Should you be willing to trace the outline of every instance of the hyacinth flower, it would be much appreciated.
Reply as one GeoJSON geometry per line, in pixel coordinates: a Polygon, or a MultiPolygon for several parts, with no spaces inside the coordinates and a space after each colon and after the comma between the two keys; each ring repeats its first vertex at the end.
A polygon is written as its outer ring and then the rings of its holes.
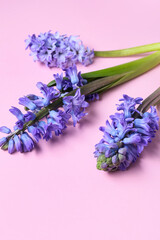
{"type": "Polygon", "coordinates": [[[149,52],[160,51],[160,43],[155,43],[136,47],[123,49],[119,50],[103,51],[94,51],[94,49],[90,50],[90,47],[85,47],[82,41],[76,36],[70,35],[72,36],[61,35],[57,32],[53,33],[49,32],[41,33],[37,36],[34,34],[28,37],[25,41],[26,49],[30,48],[30,55],[33,56],[34,61],[38,61],[45,64],[49,67],[58,67],[64,69],[72,66],[77,63],[80,63],[86,66],[93,63],[94,57],[122,57],[135,55],[149,52]]]}
{"type": "Polygon", "coordinates": [[[63,69],[66,68],[70,67],[79,62],[86,66],[92,63],[93,61],[94,55],[94,51],[89,49],[88,46],[86,49],[82,42],[78,37],[79,36],[73,36],[61,35],[57,32],[54,33],[54,34],[50,31],[45,33],[41,33],[37,36],[34,34],[30,36],[29,34],[28,39],[25,40],[26,45],[26,49],[29,48],[31,52],[30,55],[33,56],[34,61],[38,61],[42,63],[44,63],[49,67],[58,67],[63,69]]]}
{"type": "Polygon", "coordinates": [[[74,66],[64,70],[64,73],[58,74],[54,74],[54,79],[47,85],[41,82],[37,82],[37,86],[40,91],[41,95],[29,94],[19,98],[19,104],[23,106],[25,110],[25,114],[18,108],[13,106],[9,111],[17,118],[12,130],[5,126],[0,127],[0,132],[6,134],[0,140],[0,145],[3,150],[8,150],[9,154],[15,151],[24,152],[30,152],[40,140],[43,139],[47,141],[55,136],[61,135],[67,127],[68,122],[72,120],[74,127],[86,114],[87,116],[86,109],[89,105],[89,101],[95,100],[99,98],[99,94],[128,81],[146,72],[156,66],[160,63],[160,52],[156,52],[146,57],[132,62],[101,70],[82,74],[78,72],[76,66],[74,66]]]}
{"type": "Polygon", "coordinates": [[[117,108],[118,112],[110,116],[111,122],[107,120],[105,126],[98,128],[104,133],[103,137],[98,144],[95,145],[95,150],[94,154],[97,159],[97,169],[112,172],[118,170],[126,170],[132,163],[136,162],[137,158],[139,157],[145,146],[147,146],[155,136],[155,134],[159,127],[159,118],[156,109],[155,105],[160,104],[160,86],[158,89],[142,102],[143,98],[133,98],[128,96],[124,94],[122,99],[120,99],[121,104],[117,104],[117,108]]]}

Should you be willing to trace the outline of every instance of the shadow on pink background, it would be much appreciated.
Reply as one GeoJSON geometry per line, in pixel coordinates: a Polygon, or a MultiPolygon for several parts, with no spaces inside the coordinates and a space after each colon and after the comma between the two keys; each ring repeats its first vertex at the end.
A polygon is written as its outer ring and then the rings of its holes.
{"type": "MultiPolygon", "coordinates": [[[[6,152],[0,151],[0,239],[5,240],[77,240],[88,239],[95,240],[99,239],[104,240],[144,240],[160,240],[160,231],[159,227],[160,213],[160,131],[156,137],[134,165],[128,171],[111,174],[96,170],[96,160],[93,156],[94,146],[100,139],[102,135],[98,128],[105,124],[105,120],[116,110],[115,105],[124,92],[133,97],[141,96],[145,97],[158,87],[160,82],[160,69],[158,67],[148,73],[103,95],[100,101],[91,104],[88,116],[75,128],[71,126],[67,129],[64,135],[48,143],[41,141],[37,149],[31,153],[10,155],[6,152]]],[[[159,28],[160,16],[159,12],[160,4],[159,0],[148,1],[140,0],[130,1],[124,0],[110,1],[106,0],[94,1],[53,0],[39,1],[32,0],[24,1],[8,1],[1,0],[0,15],[1,26],[0,31],[0,81],[1,91],[0,98],[1,116],[0,125],[12,126],[15,120],[8,110],[12,106],[18,106],[17,102],[19,97],[29,93],[36,93],[36,81],[48,82],[53,79],[53,73],[61,71],[56,69],[49,69],[33,61],[28,52],[24,50],[24,40],[29,34],[43,32],[50,30],[68,34],[80,35],[85,45],[96,50],[107,50],[116,49],[151,43],[160,41],[160,33],[159,28]]],[[[85,72],[108,67],[136,59],[137,57],[116,59],[96,59],[93,65],[86,68],[79,65],[79,70],[85,72]]]]}

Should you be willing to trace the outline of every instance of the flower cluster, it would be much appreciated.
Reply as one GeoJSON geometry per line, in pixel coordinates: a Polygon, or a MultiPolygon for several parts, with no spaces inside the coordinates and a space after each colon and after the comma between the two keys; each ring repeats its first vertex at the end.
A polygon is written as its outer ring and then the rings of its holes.
{"type": "Polygon", "coordinates": [[[90,48],[85,48],[81,40],[76,36],[71,36],[67,37],[66,35],[61,35],[57,32],[53,34],[50,31],[45,33],[40,33],[37,37],[34,33],[32,36],[29,35],[28,39],[25,40],[26,46],[26,50],[28,47],[31,51],[31,54],[29,54],[33,56],[34,61],[39,61],[46,64],[49,67],[58,67],[63,69],[72,66],[72,65],[77,63],[81,63],[86,66],[92,63],[93,61],[94,55],[94,51],[89,49],[90,48]]]}
{"type": "Polygon", "coordinates": [[[85,97],[83,94],[82,96],[79,88],[76,92],[76,93],[74,97],[72,96],[68,96],[64,97],[63,101],[64,105],[65,112],[70,114],[72,116],[74,127],[78,121],[88,113],[84,113],[86,107],[87,108],[89,106],[88,102],[85,101],[85,97]]]}
{"type": "Polygon", "coordinates": [[[97,168],[101,170],[111,171],[120,170],[126,170],[131,164],[131,163],[135,162],[137,158],[143,150],[148,144],[155,135],[156,130],[158,130],[158,123],[159,119],[155,107],[151,106],[150,112],[141,113],[135,108],[136,104],[141,104],[142,98],[132,98],[126,95],[123,95],[123,99],[119,100],[123,102],[117,106],[117,111],[122,110],[121,114],[118,112],[110,116],[111,120],[111,124],[107,119],[105,127],[100,127],[100,129],[104,134],[103,138],[101,139],[99,143],[94,146],[96,150],[94,154],[97,159],[97,168]],[[137,112],[138,117],[133,117],[136,116],[135,112],[137,112]]]}
{"type": "Polygon", "coordinates": [[[56,78],[57,88],[49,87],[41,82],[37,82],[37,86],[43,96],[39,96],[32,94],[19,98],[19,104],[24,106],[27,111],[24,115],[19,108],[13,107],[9,110],[17,119],[12,132],[8,127],[4,126],[0,127],[0,131],[9,135],[0,139],[0,146],[4,147],[7,146],[9,153],[13,153],[16,150],[20,152],[26,152],[31,151],[34,147],[36,142],[43,138],[47,141],[53,137],[53,132],[57,136],[63,133],[63,131],[67,126],[69,119],[72,118],[74,127],[82,117],[86,115],[85,110],[89,105],[85,100],[85,96],[81,94],[80,88],[77,86],[81,86],[86,82],[82,78],[80,74],[81,73],[77,74],[77,70],[75,66],[66,70],[66,76],[64,80],[62,76],[61,81],[56,78]],[[74,95],[67,94],[70,89],[76,91],[73,91],[74,95]],[[61,91],[62,89],[65,90],[65,93],[61,91]],[[45,119],[41,119],[45,117],[45,119]]]}
{"type": "Polygon", "coordinates": [[[76,65],[73,65],[73,66],[66,69],[64,69],[65,73],[65,75],[63,78],[63,73],[59,74],[58,73],[53,75],[55,79],[56,83],[56,86],[59,91],[64,92],[68,92],[69,90],[73,90],[86,84],[87,82],[87,80],[83,79],[81,75],[81,72],[77,72],[77,68],[76,65]]]}
{"type": "MultiPolygon", "coordinates": [[[[76,65],[73,65],[73,66],[66,69],[64,69],[65,74],[63,77],[63,73],[59,74],[53,74],[56,84],[57,89],[64,95],[70,91],[74,90],[87,84],[87,80],[82,78],[81,73],[82,72],[78,72],[77,69],[76,65]]],[[[93,93],[95,94],[89,94],[85,96],[85,100],[90,101],[99,100],[99,96],[98,93],[93,93]]]]}

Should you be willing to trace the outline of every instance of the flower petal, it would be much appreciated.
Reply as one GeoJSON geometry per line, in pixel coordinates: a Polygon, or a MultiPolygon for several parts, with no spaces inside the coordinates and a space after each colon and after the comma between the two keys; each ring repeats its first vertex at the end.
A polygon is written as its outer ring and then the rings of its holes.
{"type": "Polygon", "coordinates": [[[0,127],[0,132],[8,134],[12,132],[11,131],[8,127],[4,126],[0,127]]]}

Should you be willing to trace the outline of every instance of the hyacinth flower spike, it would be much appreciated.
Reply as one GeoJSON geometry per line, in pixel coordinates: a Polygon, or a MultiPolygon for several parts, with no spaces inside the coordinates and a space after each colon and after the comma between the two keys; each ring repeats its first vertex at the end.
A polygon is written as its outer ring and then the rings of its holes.
{"type": "Polygon", "coordinates": [[[86,66],[92,63],[93,61],[94,55],[94,51],[89,49],[88,46],[86,49],[82,42],[78,37],[79,36],[73,36],[61,35],[57,32],[54,33],[54,34],[50,31],[45,33],[40,33],[37,37],[34,33],[31,37],[29,34],[28,39],[25,40],[26,48],[26,49],[29,48],[31,52],[30,55],[33,56],[34,61],[38,61],[45,64],[49,67],[58,67],[64,69],[70,67],[79,62],[86,66]]]}
{"type": "Polygon", "coordinates": [[[99,128],[104,133],[103,137],[98,144],[95,145],[95,150],[94,154],[97,159],[97,169],[107,171],[126,170],[131,164],[135,162],[140,155],[144,148],[144,147],[148,145],[155,136],[155,134],[159,127],[159,118],[155,106],[160,103],[160,88],[159,88],[141,103],[142,98],[132,98],[124,94],[122,99],[120,99],[121,103],[117,104],[117,108],[118,112],[110,116],[111,122],[106,121],[106,126],[99,128]],[[138,108],[135,106],[138,105],[138,108]],[[150,111],[148,111],[150,107],[150,111]]]}
{"type": "Polygon", "coordinates": [[[160,43],[156,43],[130,48],[123,49],[119,50],[103,51],[98,51],[90,50],[90,48],[84,46],[83,42],[76,36],[70,35],[72,36],[61,35],[57,32],[53,33],[49,32],[41,33],[37,36],[34,34],[30,36],[25,40],[26,48],[27,50],[29,48],[31,52],[30,55],[33,56],[34,61],[38,61],[45,64],[49,67],[58,67],[64,69],[72,66],[75,64],[80,63],[86,66],[93,63],[95,57],[122,57],[135,55],[150,52],[160,51],[160,43]]]}
{"type": "Polygon", "coordinates": [[[4,126],[1,128],[1,132],[5,133],[6,135],[0,139],[0,145],[3,150],[8,150],[9,153],[13,153],[14,151],[25,152],[31,151],[35,146],[35,145],[40,139],[44,139],[47,141],[53,137],[53,135],[58,136],[63,133],[67,127],[68,121],[72,121],[74,126],[87,114],[86,109],[89,105],[89,101],[95,100],[99,99],[99,94],[134,78],[146,72],[156,66],[160,63],[160,52],[156,52],[139,60],[109,68],[93,72],[82,74],[78,72],[75,65],[69,69],[64,70],[65,74],[57,74],[53,76],[56,78],[47,85],[38,81],[37,86],[40,91],[41,96],[30,94],[19,98],[19,104],[25,107],[26,112],[24,113],[16,107],[12,107],[10,111],[17,119],[12,132],[11,129],[4,126]]]}

